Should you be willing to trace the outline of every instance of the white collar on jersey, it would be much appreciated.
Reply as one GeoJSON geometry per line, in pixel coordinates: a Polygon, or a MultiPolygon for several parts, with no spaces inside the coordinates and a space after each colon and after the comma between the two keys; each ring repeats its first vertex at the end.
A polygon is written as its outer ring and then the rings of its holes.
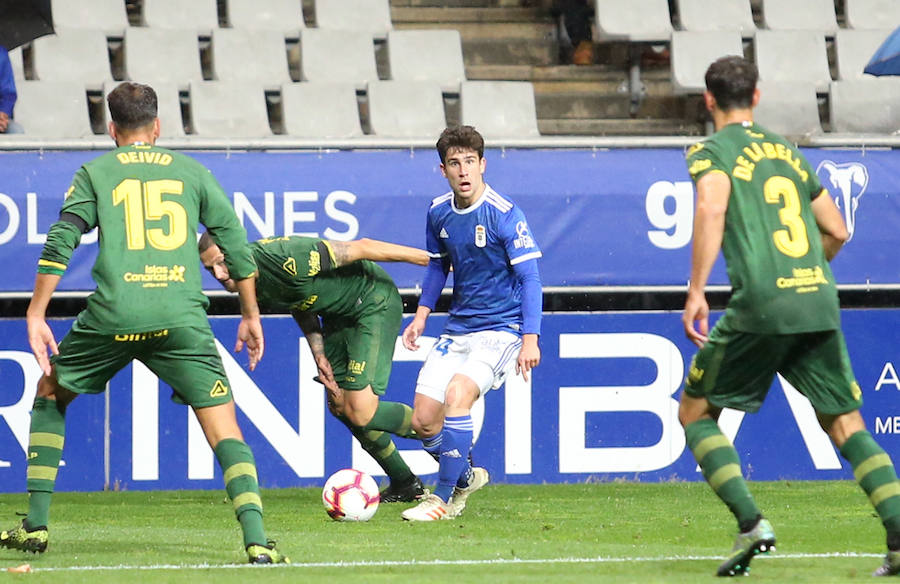
{"type": "Polygon", "coordinates": [[[490,191],[492,191],[491,187],[486,183],[484,183],[485,187],[481,195],[477,201],[468,207],[461,209],[457,208],[455,204],[455,197],[451,190],[451,198],[450,196],[451,207],[454,212],[458,214],[467,214],[473,212],[482,205],[487,198],[490,191]]]}

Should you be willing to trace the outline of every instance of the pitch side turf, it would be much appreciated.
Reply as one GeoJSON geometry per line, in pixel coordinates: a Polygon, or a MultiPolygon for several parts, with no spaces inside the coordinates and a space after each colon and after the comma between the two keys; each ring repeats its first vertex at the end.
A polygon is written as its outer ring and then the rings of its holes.
{"type": "MultiPolygon", "coordinates": [[[[223,491],[57,493],[51,510],[50,549],[41,556],[0,549],[0,582],[130,583],[183,582],[352,582],[367,583],[428,582],[479,583],[528,582],[555,584],[566,582],[713,582],[716,567],[732,544],[735,526],[731,516],[703,483],[646,484],[623,482],[564,485],[489,485],[471,497],[464,516],[452,521],[410,524],[399,519],[405,504],[384,504],[368,523],[336,523],[323,512],[319,489],[266,490],[263,494],[268,532],[293,562],[290,566],[247,567],[238,527],[223,491]],[[26,574],[5,573],[6,569],[28,563],[33,570],[26,574]]],[[[884,549],[883,528],[859,488],[853,482],[751,482],[751,489],[775,527],[778,539],[777,552],[753,561],[750,579],[761,582],[841,582],[867,579],[880,562],[884,549]]],[[[0,520],[4,529],[17,523],[15,512],[26,510],[26,495],[0,495],[0,520]]]]}

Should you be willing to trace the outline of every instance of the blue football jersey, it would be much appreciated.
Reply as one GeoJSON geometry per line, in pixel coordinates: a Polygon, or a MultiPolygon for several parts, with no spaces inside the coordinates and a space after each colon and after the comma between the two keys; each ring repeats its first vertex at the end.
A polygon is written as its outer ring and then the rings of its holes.
{"type": "Polygon", "coordinates": [[[510,200],[498,194],[486,184],[485,191],[476,203],[466,209],[457,209],[454,204],[452,191],[434,199],[428,214],[426,230],[426,249],[432,257],[449,258],[452,264],[453,292],[450,314],[445,330],[449,333],[465,333],[486,330],[506,330],[521,335],[523,322],[521,290],[512,265],[539,258],[542,254],[530,232],[523,212],[510,200]]]}

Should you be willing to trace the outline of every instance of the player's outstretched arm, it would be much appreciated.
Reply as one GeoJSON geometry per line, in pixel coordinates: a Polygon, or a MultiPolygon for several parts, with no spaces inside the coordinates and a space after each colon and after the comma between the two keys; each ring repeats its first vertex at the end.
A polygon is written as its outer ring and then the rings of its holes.
{"type": "Polygon", "coordinates": [[[328,242],[334,254],[337,266],[342,266],[360,260],[367,260],[385,262],[404,262],[424,266],[428,264],[429,258],[425,251],[417,248],[366,238],[346,242],[332,241],[328,242]]]}
{"type": "Polygon", "coordinates": [[[256,299],[255,276],[237,280],[236,284],[241,308],[241,322],[238,328],[237,340],[235,346],[235,352],[240,352],[246,344],[249,357],[249,368],[252,372],[258,363],[262,359],[264,351],[264,339],[259,310],[256,299]]]}
{"type": "Polygon", "coordinates": [[[26,317],[29,345],[40,367],[45,375],[51,376],[51,366],[47,351],[48,345],[52,354],[58,354],[58,348],[52,331],[46,321],[46,310],[50,300],[61,278],[58,274],[37,273],[32,297],[26,313],[26,317]]]}

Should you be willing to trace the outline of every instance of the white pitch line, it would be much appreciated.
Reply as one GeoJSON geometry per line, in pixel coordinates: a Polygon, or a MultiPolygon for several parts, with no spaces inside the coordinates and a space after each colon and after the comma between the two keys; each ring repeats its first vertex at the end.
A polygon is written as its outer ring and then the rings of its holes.
{"type": "MultiPolygon", "coordinates": [[[[282,568],[280,569],[377,567],[485,565],[546,564],[575,564],[634,563],[692,561],[722,561],[724,556],[708,556],[674,555],[655,557],[597,557],[593,558],[507,559],[502,558],[479,560],[437,560],[419,561],[415,560],[340,562],[317,562],[285,564],[269,566],[261,566],[249,564],[223,564],[155,565],[81,566],[34,568],[34,572],[122,571],[130,570],[145,571],[185,570],[198,569],[267,569],[282,568]]],[[[756,557],[757,560],[815,559],[846,558],[883,558],[883,554],[846,552],[831,552],[827,553],[805,553],[762,555],[756,557]]]]}

